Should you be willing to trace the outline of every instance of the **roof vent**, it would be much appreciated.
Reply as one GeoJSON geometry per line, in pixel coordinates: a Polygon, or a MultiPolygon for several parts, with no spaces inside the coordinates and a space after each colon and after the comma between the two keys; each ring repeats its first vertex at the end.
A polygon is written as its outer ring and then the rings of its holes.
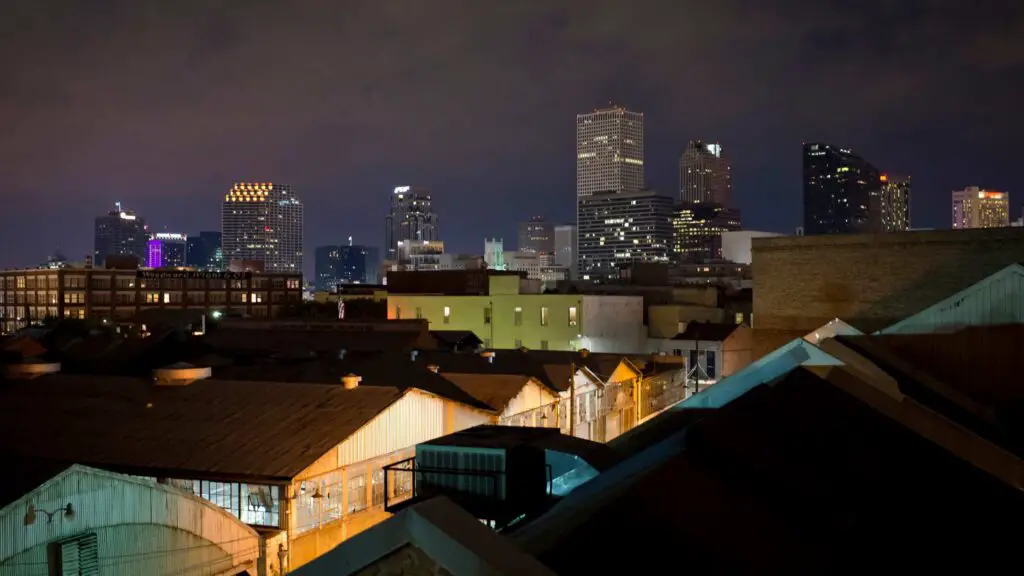
{"type": "Polygon", "coordinates": [[[496,354],[493,350],[486,350],[480,353],[481,357],[485,358],[487,359],[489,363],[493,363],[494,358],[496,354]]]}
{"type": "Polygon", "coordinates": [[[343,348],[339,350],[338,355],[338,359],[340,360],[344,360],[347,352],[347,349],[343,348]]]}
{"type": "Polygon", "coordinates": [[[523,346],[519,348],[519,350],[521,353],[525,353],[529,352],[529,349],[527,347],[523,346]]]}
{"type": "Polygon", "coordinates": [[[427,367],[428,370],[436,374],[439,373],[440,367],[436,364],[429,364],[427,367]]]}
{"type": "Polygon", "coordinates": [[[362,379],[361,377],[351,373],[346,376],[342,377],[342,381],[344,388],[349,390],[354,389],[358,387],[362,379]]]}
{"type": "Polygon", "coordinates": [[[165,367],[154,370],[153,373],[154,383],[159,386],[186,386],[198,380],[209,378],[212,374],[212,369],[208,367],[199,367],[183,362],[179,362],[165,367]]]}
{"type": "Polygon", "coordinates": [[[56,373],[60,371],[60,363],[52,362],[37,358],[29,358],[20,363],[6,366],[6,374],[9,379],[30,379],[47,374],[56,373]]]}
{"type": "Polygon", "coordinates": [[[412,350],[410,353],[411,361],[415,362],[417,358],[418,354],[418,350],[412,350]]]}
{"type": "Polygon", "coordinates": [[[585,348],[580,348],[579,353],[580,357],[584,358],[588,357],[590,352],[589,349],[585,348]]]}

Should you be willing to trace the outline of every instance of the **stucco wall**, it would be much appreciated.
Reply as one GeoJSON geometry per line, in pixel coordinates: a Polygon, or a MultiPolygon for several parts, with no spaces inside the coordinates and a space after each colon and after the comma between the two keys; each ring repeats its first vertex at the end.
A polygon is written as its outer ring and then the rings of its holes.
{"type": "Polygon", "coordinates": [[[758,329],[811,331],[837,317],[866,332],[881,329],[920,311],[1015,262],[1024,261],[1024,227],[982,230],[928,231],[867,235],[849,235],[759,238],[753,240],[753,294],[754,326],[758,329]]]}

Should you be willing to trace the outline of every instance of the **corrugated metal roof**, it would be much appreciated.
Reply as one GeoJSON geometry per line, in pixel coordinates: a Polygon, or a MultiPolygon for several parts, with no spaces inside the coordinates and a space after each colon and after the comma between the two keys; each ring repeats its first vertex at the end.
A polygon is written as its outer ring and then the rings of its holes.
{"type": "Polygon", "coordinates": [[[160,387],[144,379],[58,374],[23,382],[10,382],[0,388],[0,436],[7,438],[2,453],[70,463],[75,462],[139,474],[281,482],[289,480],[400,398],[403,393],[394,387],[361,386],[349,391],[338,385],[297,385],[252,381],[202,380],[184,387],[160,387]]]}
{"type": "Polygon", "coordinates": [[[499,412],[503,411],[512,399],[516,397],[531,380],[530,376],[520,375],[488,374],[469,374],[443,373],[444,377],[475,398],[499,412]]]}

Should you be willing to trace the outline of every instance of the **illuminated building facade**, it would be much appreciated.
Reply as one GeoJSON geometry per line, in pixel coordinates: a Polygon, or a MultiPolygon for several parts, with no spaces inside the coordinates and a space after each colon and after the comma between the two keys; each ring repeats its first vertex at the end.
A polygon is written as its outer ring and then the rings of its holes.
{"type": "Polygon", "coordinates": [[[672,216],[672,259],[681,263],[700,263],[722,259],[722,233],[741,230],[741,218],[738,210],[727,208],[718,203],[691,202],[683,203],[676,207],[672,216]]]}
{"type": "Polygon", "coordinates": [[[135,257],[140,264],[145,263],[147,254],[147,236],[145,219],[130,210],[123,209],[120,202],[116,202],[114,210],[110,211],[107,215],[96,217],[95,222],[95,229],[93,263],[97,266],[102,267],[109,256],[128,256],[135,257]]]}
{"type": "Polygon", "coordinates": [[[378,277],[379,255],[377,248],[350,244],[340,246],[336,245],[320,246],[315,249],[315,289],[320,292],[334,292],[339,285],[346,284],[375,284],[378,277]]]}
{"type": "Polygon", "coordinates": [[[394,261],[399,258],[398,247],[400,242],[431,241],[438,240],[437,217],[432,208],[432,198],[429,191],[409,186],[398,186],[392,191],[389,213],[386,218],[385,245],[388,260],[394,261]]]}
{"type": "Polygon", "coordinates": [[[266,273],[302,273],[303,259],[303,205],[293,193],[290,186],[266,182],[244,182],[234,184],[224,198],[222,206],[222,248],[224,261],[263,261],[266,273]]]}
{"type": "Polygon", "coordinates": [[[622,107],[611,107],[584,114],[578,114],[576,121],[577,149],[577,197],[583,197],[602,192],[638,191],[644,188],[644,114],[629,111],[622,107]]]}
{"type": "Polygon", "coordinates": [[[299,274],[273,274],[184,271],[162,271],[65,267],[60,269],[0,270],[0,332],[10,332],[49,318],[91,319],[119,324],[131,323],[140,312],[156,309],[197,310],[258,318],[272,318],[278,316],[286,306],[300,302],[302,279],[299,274]]]}
{"type": "Polygon", "coordinates": [[[731,166],[722,146],[718,143],[708,143],[698,140],[689,143],[681,156],[679,166],[679,201],[685,203],[716,203],[726,207],[733,207],[732,196],[731,166]]]}
{"type": "Polygon", "coordinates": [[[634,192],[615,192],[597,193],[578,199],[578,270],[581,279],[599,282],[617,279],[623,266],[633,262],[668,262],[671,250],[673,199],[650,191],[634,192]]]}
{"type": "Polygon", "coordinates": [[[409,240],[403,240],[398,242],[397,251],[397,270],[441,270],[445,263],[443,241],[435,240],[425,240],[421,241],[409,240]]]}
{"type": "Polygon", "coordinates": [[[157,233],[152,235],[147,245],[146,267],[152,268],[173,267],[186,267],[187,243],[188,239],[185,234],[173,233],[157,233]]]}
{"type": "Polygon", "coordinates": [[[876,232],[881,230],[881,174],[875,167],[849,150],[822,143],[806,143],[803,147],[803,181],[804,235],[876,232]]]}
{"type": "Polygon", "coordinates": [[[910,176],[898,176],[882,174],[880,178],[881,184],[881,232],[891,232],[906,231],[911,228],[910,211],[911,180],[910,176]]]}
{"type": "Polygon", "coordinates": [[[975,186],[952,192],[953,229],[981,228],[994,228],[1010,226],[1009,215],[1009,194],[1005,192],[988,191],[975,186]]]}

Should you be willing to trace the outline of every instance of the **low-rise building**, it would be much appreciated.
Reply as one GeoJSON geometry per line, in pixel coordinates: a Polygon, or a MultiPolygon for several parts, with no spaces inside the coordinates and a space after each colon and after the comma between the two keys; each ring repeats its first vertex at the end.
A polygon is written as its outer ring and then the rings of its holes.
{"type": "Polygon", "coordinates": [[[463,279],[461,290],[457,282],[451,284],[454,289],[438,293],[435,286],[424,286],[420,292],[414,283],[403,284],[403,290],[396,290],[393,283],[388,296],[388,319],[422,318],[429,321],[432,329],[470,330],[484,341],[484,347],[496,349],[579,350],[585,348],[595,352],[635,353],[644,349],[646,336],[643,321],[643,298],[639,296],[590,295],[586,294],[528,293],[521,290],[521,275],[480,271],[483,275],[472,282],[463,279]]]}
{"type": "Polygon", "coordinates": [[[267,318],[276,317],[286,305],[301,301],[301,273],[206,272],[183,270],[104,269],[94,268],[62,268],[58,269],[13,270],[0,271],[0,332],[9,332],[51,318],[75,318],[122,324],[130,323],[141,312],[154,309],[197,310],[213,313],[267,318]]]}

